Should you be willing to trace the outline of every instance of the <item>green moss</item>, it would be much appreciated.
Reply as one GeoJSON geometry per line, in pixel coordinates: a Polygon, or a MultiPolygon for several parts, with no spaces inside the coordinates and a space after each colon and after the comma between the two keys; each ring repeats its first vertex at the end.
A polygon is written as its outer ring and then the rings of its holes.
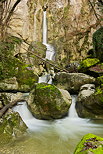
{"type": "Polygon", "coordinates": [[[19,86],[24,85],[25,84],[31,86],[29,87],[33,86],[34,83],[38,82],[38,76],[34,74],[32,70],[29,70],[29,66],[28,68],[27,65],[26,65],[22,63],[21,63],[18,68],[17,74],[16,75],[19,86]]]}
{"type": "Polygon", "coordinates": [[[86,135],[85,135],[77,146],[75,151],[74,154],[81,154],[79,153],[84,154],[89,154],[91,152],[95,153],[93,154],[98,154],[103,153],[103,138],[100,137],[93,134],[88,134],[86,135]]]}
{"type": "Polygon", "coordinates": [[[99,84],[103,84],[103,76],[101,76],[97,78],[97,83],[99,84]]]}
{"type": "Polygon", "coordinates": [[[88,58],[84,60],[80,63],[80,68],[88,68],[98,63],[99,63],[99,59],[95,58],[88,58]]]}

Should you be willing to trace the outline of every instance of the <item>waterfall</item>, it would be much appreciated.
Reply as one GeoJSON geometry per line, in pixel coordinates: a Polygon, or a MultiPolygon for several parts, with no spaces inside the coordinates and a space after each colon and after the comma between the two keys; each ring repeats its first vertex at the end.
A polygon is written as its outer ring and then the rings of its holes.
{"type": "Polygon", "coordinates": [[[43,11],[43,43],[46,47],[47,48],[46,53],[46,59],[50,60],[55,61],[55,49],[52,45],[48,44],[47,43],[47,19],[46,15],[47,17],[46,13],[47,15],[46,11],[43,11]]]}
{"type": "Polygon", "coordinates": [[[46,45],[47,43],[47,22],[46,15],[46,11],[43,11],[43,44],[46,45]]]}

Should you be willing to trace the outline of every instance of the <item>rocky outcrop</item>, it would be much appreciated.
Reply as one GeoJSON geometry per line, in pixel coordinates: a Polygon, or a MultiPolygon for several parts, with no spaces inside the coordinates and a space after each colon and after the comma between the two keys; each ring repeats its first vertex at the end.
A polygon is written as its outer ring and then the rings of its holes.
{"type": "Polygon", "coordinates": [[[98,119],[103,119],[103,90],[99,88],[95,90],[95,86],[93,84],[89,84],[87,85],[83,85],[80,90],[82,90],[79,93],[77,100],[76,107],[77,112],[79,116],[79,117],[83,118],[98,119]]]}
{"type": "Polygon", "coordinates": [[[64,117],[68,112],[69,106],[70,108],[71,101],[71,97],[69,93],[67,91],[58,89],[56,86],[47,84],[45,83],[40,83],[36,84],[34,89],[31,91],[28,102],[28,106],[30,110],[35,117],[39,119],[56,119],[64,117]]]}
{"type": "MultiPolygon", "coordinates": [[[[8,92],[6,91],[12,92],[16,92],[21,91],[22,92],[26,92],[30,91],[34,83],[38,81],[38,76],[34,75],[35,76],[29,76],[29,78],[26,78],[26,76],[21,76],[24,75],[23,73],[20,77],[20,78],[17,79],[16,77],[11,78],[0,81],[0,91],[3,92],[8,92]]],[[[28,74],[27,75],[28,77],[28,74]]]]}
{"type": "MultiPolygon", "coordinates": [[[[12,35],[21,36],[26,40],[31,41],[37,41],[42,42],[42,28],[43,6],[47,5],[48,32],[48,43],[51,43],[55,45],[57,50],[57,62],[61,65],[65,66],[69,61],[81,59],[85,57],[87,52],[92,46],[91,41],[92,43],[92,35],[93,33],[97,28],[99,24],[99,20],[96,18],[95,13],[90,4],[88,0],[82,1],[84,0],[71,1],[73,0],[67,1],[69,0],[61,0],[57,1],[53,0],[49,1],[45,0],[39,1],[41,0],[22,0],[19,4],[15,11],[15,13],[10,23],[10,27],[7,32],[14,34],[12,35]]],[[[97,10],[98,6],[96,5],[100,2],[96,3],[95,4],[95,12],[99,14],[98,18],[102,16],[100,12],[97,10]]],[[[21,48],[21,52],[25,52],[24,48],[28,49],[27,48],[27,44],[26,46],[25,42],[21,48]]]]}
{"type": "Polygon", "coordinates": [[[77,93],[82,85],[89,83],[93,83],[95,82],[95,78],[92,77],[88,75],[81,73],[70,73],[60,72],[56,74],[54,78],[54,83],[58,88],[65,89],[72,93],[76,92],[77,93]]]}
{"type": "Polygon", "coordinates": [[[96,153],[94,154],[101,153],[103,152],[103,147],[102,149],[103,145],[103,138],[100,137],[93,134],[86,134],[79,143],[76,148],[74,154],[79,154],[80,153],[85,154],[96,153]]]}

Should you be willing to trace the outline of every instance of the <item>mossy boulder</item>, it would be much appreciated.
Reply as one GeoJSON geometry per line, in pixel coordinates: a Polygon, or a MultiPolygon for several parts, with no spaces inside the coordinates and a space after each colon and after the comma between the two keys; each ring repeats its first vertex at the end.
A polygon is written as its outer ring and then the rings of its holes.
{"type": "Polygon", "coordinates": [[[94,52],[94,56],[99,59],[101,59],[99,60],[103,62],[103,27],[99,28],[93,35],[93,42],[94,52]]]}
{"type": "MultiPolygon", "coordinates": [[[[79,117],[83,118],[98,119],[103,119],[103,89],[98,87],[99,88],[96,88],[95,92],[91,93],[92,94],[85,96],[87,95],[83,95],[83,91],[82,93],[80,92],[77,99],[76,108],[77,112],[79,116],[79,117]]],[[[85,92],[86,94],[86,89],[85,92]]]]}
{"type": "Polygon", "coordinates": [[[81,73],[72,73],[60,72],[56,74],[54,78],[54,81],[53,81],[55,85],[59,88],[67,90],[72,93],[75,93],[73,92],[77,93],[82,85],[89,83],[93,83],[95,82],[95,78],[92,77],[88,75],[81,73]]]}
{"type": "Polygon", "coordinates": [[[8,143],[13,137],[19,137],[26,133],[27,126],[25,124],[22,120],[18,113],[11,112],[9,113],[2,118],[0,120],[0,144],[8,143]]]}
{"type": "Polygon", "coordinates": [[[83,62],[82,60],[78,69],[79,72],[86,72],[88,69],[89,68],[95,65],[100,62],[100,60],[96,58],[87,58],[83,60],[83,62]]]}
{"type": "Polygon", "coordinates": [[[68,112],[69,106],[70,108],[71,101],[71,97],[69,93],[67,91],[58,89],[56,86],[44,83],[38,83],[38,85],[37,83],[32,91],[31,91],[28,102],[28,106],[34,116],[39,119],[56,119],[64,117],[68,112]]]}
{"type": "Polygon", "coordinates": [[[89,153],[98,154],[102,154],[103,152],[103,138],[100,137],[93,134],[86,134],[82,139],[78,145],[77,146],[75,150],[74,154],[91,154],[89,153]]]}
{"type": "Polygon", "coordinates": [[[1,41],[0,44],[0,80],[2,80],[6,78],[9,78],[15,76],[15,75],[17,72],[17,68],[19,63],[18,59],[14,57],[15,53],[17,49],[17,45],[18,47],[21,43],[21,39],[18,38],[13,36],[8,36],[6,40],[5,41],[1,41]]]}

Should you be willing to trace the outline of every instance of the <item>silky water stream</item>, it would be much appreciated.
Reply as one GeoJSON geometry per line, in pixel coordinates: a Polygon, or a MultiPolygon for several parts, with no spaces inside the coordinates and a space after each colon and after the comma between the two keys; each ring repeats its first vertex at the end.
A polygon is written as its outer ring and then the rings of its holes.
{"type": "Polygon", "coordinates": [[[82,137],[84,135],[88,133],[93,133],[102,137],[103,137],[103,126],[102,121],[92,121],[88,119],[83,119],[79,118],[76,112],[75,108],[75,104],[77,96],[76,95],[72,95],[72,104],[69,110],[68,116],[62,119],[52,121],[42,120],[35,119],[30,112],[27,107],[27,106],[26,102],[19,102],[17,106],[13,108],[14,111],[19,112],[20,115],[25,123],[28,127],[28,135],[24,137],[19,139],[14,142],[9,143],[9,144],[2,147],[2,151],[0,148],[1,154],[73,154],[73,152],[76,146],[82,137]]]}
{"type": "MultiPolygon", "coordinates": [[[[99,136],[103,137],[103,121],[97,120],[96,121],[87,119],[83,119],[79,118],[76,112],[75,108],[75,104],[77,97],[76,95],[72,95],[72,104],[69,110],[68,116],[62,119],[52,121],[42,120],[35,119],[30,112],[27,107],[27,106],[26,102],[19,102],[18,105],[13,108],[14,111],[18,112],[28,128],[28,135],[24,136],[22,137],[24,138],[19,138],[13,142],[11,142],[4,146],[0,147],[0,154],[73,154],[73,152],[76,146],[81,139],[83,135],[87,134],[88,133],[92,133],[99,136]]],[[[43,44],[45,44],[47,48],[46,55],[46,59],[53,60],[55,59],[55,51],[53,46],[49,44],[47,44],[47,30],[46,15],[46,11],[44,11],[43,16],[43,44]]],[[[46,74],[39,78],[39,83],[43,82],[52,83],[52,79],[50,75],[46,74]]]]}

